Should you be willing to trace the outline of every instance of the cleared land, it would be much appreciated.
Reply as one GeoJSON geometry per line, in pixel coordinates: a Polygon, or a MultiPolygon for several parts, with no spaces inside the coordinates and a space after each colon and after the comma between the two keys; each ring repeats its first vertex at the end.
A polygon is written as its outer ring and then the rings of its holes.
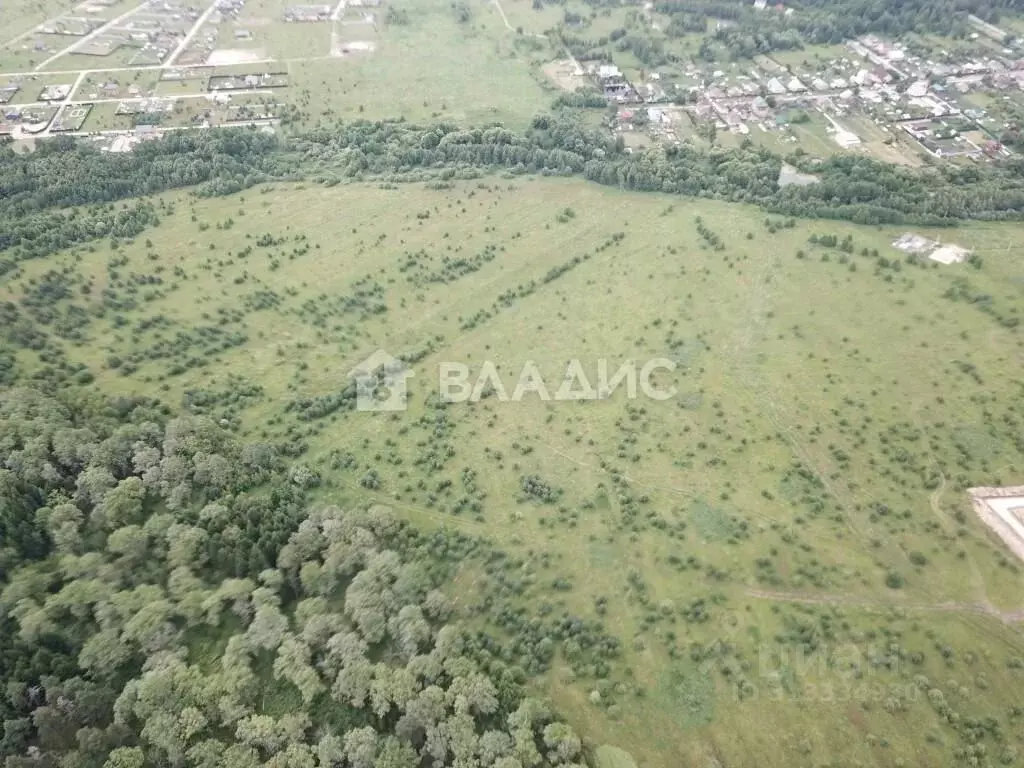
{"type": "Polygon", "coordinates": [[[1024,561],[1024,486],[1003,488],[974,488],[969,492],[979,517],[1005,542],[1007,547],[1024,561]]]}
{"type": "MultiPolygon", "coordinates": [[[[622,192],[576,182],[511,177],[427,187],[277,185],[209,201],[178,194],[161,197],[161,226],[115,248],[108,242],[23,265],[0,281],[0,300],[20,297],[52,270],[90,287],[53,307],[59,318],[71,302],[86,310],[65,347],[70,360],[85,363],[108,392],[146,392],[227,421],[245,436],[291,446],[325,478],[321,496],[341,505],[382,501],[414,521],[482,534],[531,563],[537,574],[506,592],[514,605],[599,619],[622,642],[623,655],[606,670],[575,668],[569,651],[536,686],[547,691],[588,739],[625,748],[643,765],[789,766],[859,761],[862,765],[956,765],[964,719],[1003,718],[1019,701],[1024,643],[1017,620],[1024,584],[1018,565],[972,513],[965,489],[1020,475],[1021,334],[995,318],[1020,311],[1020,225],[968,226],[955,237],[984,258],[983,266],[912,264],[889,245],[900,231],[824,222],[786,222],[742,206],[622,192]],[[440,362],[496,363],[510,390],[523,363],[533,359],[555,389],[569,359],[580,359],[590,376],[599,359],[619,362],[669,356],[678,367],[661,382],[679,390],[669,402],[629,400],[621,392],[597,402],[486,401],[439,407],[433,397],[440,362]],[[349,369],[378,348],[414,359],[410,410],[397,414],[361,414],[339,404],[349,369]],[[939,699],[956,704],[957,725],[935,708],[939,699]]],[[[497,575],[467,568],[451,587],[460,609],[474,615],[483,583],[497,575]]],[[[1024,748],[1020,730],[1007,727],[992,751],[1024,748]]]]}

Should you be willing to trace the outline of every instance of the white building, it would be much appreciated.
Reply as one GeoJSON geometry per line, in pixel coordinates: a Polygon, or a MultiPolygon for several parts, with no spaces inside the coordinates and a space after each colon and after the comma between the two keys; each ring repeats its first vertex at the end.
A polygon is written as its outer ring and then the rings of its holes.
{"type": "Polygon", "coordinates": [[[918,98],[926,96],[928,92],[929,84],[927,80],[918,80],[911,84],[907,90],[907,95],[912,98],[918,98]]]}
{"type": "Polygon", "coordinates": [[[859,85],[869,85],[878,81],[869,70],[862,68],[853,77],[851,81],[859,85]]]}
{"type": "Polygon", "coordinates": [[[940,246],[929,255],[929,259],[945,265],[955,264],[964,262],[970,254],[967,250],[957,245],[948,244],[940,246]]]}
{"type": "Polygon", "coordinates": [[[671,118],[663,110],[656,108],[647,108],[647,115],[650,122],[654,123],[667,124],[671,123],[671,118]]]}

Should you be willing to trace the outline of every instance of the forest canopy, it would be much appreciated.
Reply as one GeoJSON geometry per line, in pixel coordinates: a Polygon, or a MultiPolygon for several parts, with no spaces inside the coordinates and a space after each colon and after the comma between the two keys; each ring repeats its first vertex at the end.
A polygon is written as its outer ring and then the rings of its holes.
{"type": "Polygon", "coordinates": [[[438,548],[381,508],[345,511],[332,507],[307,508],[285,463],[266,444],[241,445],[205,417],[175,416],[151,400],[101,400],[67,392],[58,399],[20,387],[0,394],[0,498],[3,508],[0,675],[5,683],[0,750],[7,766],[171,766],[412,768],[430,766],[525,768],[580,764],[582,741],[541,702],[523,696],[522,673],[486,652],[479,640],[451,620],[451,603],[439,588],[448,567],[438,548]],[[196,653],[211,644],[215,653],[196,653]]]}

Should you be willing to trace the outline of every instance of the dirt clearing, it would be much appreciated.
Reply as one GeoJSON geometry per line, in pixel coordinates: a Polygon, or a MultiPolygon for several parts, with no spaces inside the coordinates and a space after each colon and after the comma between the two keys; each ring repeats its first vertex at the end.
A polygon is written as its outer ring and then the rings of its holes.
{"type": "Polygon", "coordinates": [[[567,91],[572,92],[587,84],[582,67],[575,60],[557,60],[544,65],[543,70],[546,76],[560,88],[567,91]]]}
{"type": "Polygon", "coordinates": [[[211,52],[208,57],[205,63],[209,66],[227,66],[262,61],[266,59],[266,53],[262,50],[219,49],[211,52]]]}
{"type": "Polygon", "coordinates": [[[984,487],[969,489],[968,492],[975,510],[985,525],[995,532],[1020,559],[1024,561],[1024,486],[998,488],[984,487]]]}

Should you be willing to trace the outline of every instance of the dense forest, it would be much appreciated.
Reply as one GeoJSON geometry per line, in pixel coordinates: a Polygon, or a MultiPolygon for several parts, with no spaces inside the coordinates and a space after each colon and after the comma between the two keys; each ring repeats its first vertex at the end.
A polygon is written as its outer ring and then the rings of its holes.
{"type": "Polygon", "coordinates": [[[682,0],[658,0],[654,7],[660,12],[672,16],[674,23],[666,31],[669,35],[705,30],[707,18],[726,20],[732,24],[716,28],[710,36],[724,44],[735,59],[771,51],[802,48],[804,44],[835,44],[870,33],[893,37],[912,31],[963,38],[969,31],[968,15],[972,14],[992,23],[998,23],[1004,12],[1021,12],[1024,7],[1019,0],[906,0],[897,3],[884,0],[802,0],[784,3],[798,11],[792,15],[757,12],[750,5],[710,0],[695,3],[682,0]],[[696,20],[698,27],[687,24],[687,20],[696,20]]]}
{"type": "Polygon", "coordinates": [[[927,32],[950,35],[963,34],[967,29],[967,15],[973,14],[993,23],[998,23],[1003,12],[1022,12],[1024,5],[1018,0],[903,0],[896,2],[884,0],[844,0],[837,2],[826,0],[800,0],[798,6],[802,12],[793,16],[798,29],[812,42],[837,42],[868,33],[897,35],[908,32],[927,32]]]}
{"type": "Polygon", "coordinates": [[[307,508],[302,494],[316,483],[309,469],[287,464],[268,444],[240,444],[209,418],[174,415],[156,402],[138,399],[106,400],[68,390],[55,399],[30,388],[0,392],[0,608],[4,616],[0,676],[5,683],[0,751],[8,768],[31,766],[138,768],[144,765],[309,768],[317,765],[392,768],[450,765],[471,768],[577,765],[582,758],[580,740],[544,703],[523,696],[523,670],[500,659],[500,646],[451,622],[452,606],[438,585],[480,545],[457,535],[417,533],[382,509],[343,511],[333,507],[307,508]]]}

